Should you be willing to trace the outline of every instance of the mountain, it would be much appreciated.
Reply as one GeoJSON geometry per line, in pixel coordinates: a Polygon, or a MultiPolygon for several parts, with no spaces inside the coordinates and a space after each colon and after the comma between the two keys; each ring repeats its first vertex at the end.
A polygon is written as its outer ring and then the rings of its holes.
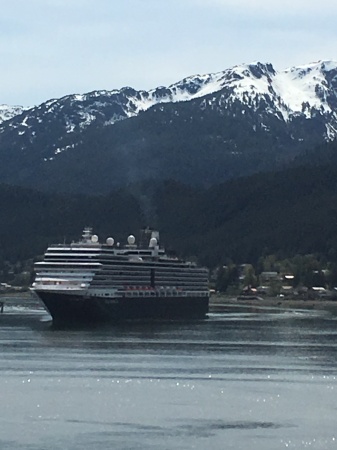
{"type": "Polygon", "coordinates": [[[337,132],[337,62],[320,61],[277,72],[271,64],[258,63],[236,66],[219,73],[188,77],[168,87],[161,87],[148,91],[137,91],[129,87],[111,91],[96,91],[82,95],[72,95],[49,101],[23,112],[0,124],[0,181],[47,190],[81,192],[107,192],[115,187],[148,179],[170,179],[208,186],[233,178],[284,166],[303,152],[323,142],[335,139],[337,132]]]}
{"type": "Polygon", "coordinates": [[[12,119],[13,117],[18,116],[23,112],[30,108],[26,108],[22,106],[10,106],[5,104],[1,104],[0,107],[0,124],[5,121],[8,120],[12,119]]]}

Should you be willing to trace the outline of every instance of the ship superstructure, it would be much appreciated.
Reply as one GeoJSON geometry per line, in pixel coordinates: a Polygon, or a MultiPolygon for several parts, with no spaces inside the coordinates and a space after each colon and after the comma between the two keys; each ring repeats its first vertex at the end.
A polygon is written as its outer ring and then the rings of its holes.
{"type": "Polygon", "coordinates": [[[167,256],[164,249],[159,246],[159,235],[157,231],[143,230],[139,246],[133,234],[128,236],[127,244],[122,246],[109,236],[104,243],[100,243],[97,235],[93,234],[91,228],[85,228],[81,239],[78,243],[52,245],[47,250],[42,261],[35,264],[36,278],[31,288],[45,304],[55,323],[69,323],[148,318],[197,317],[205,316],[208,310],[208,270],[193,263],[167,256]]]}

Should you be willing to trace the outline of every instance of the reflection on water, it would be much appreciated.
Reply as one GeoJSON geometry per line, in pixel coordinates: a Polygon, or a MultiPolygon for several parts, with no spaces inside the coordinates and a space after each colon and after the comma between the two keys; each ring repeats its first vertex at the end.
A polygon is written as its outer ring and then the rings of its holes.
{"type": "Polygon", "coordinates": [[[135,323],[91,329],[57,330],[52,327],[48,315],[40,308],[31,305],[23,310],[15,306],[0,317],[0,446],[1,450],[127,449],[251,449],[268,450],[288,448],[337,449],[336,415],[337,403],[337,323],[335,315],[317,311],[251,310],[245,308],[231,308],[220,313],[210,314],[208,320],[191,322],[159,322],[135,323]]]}

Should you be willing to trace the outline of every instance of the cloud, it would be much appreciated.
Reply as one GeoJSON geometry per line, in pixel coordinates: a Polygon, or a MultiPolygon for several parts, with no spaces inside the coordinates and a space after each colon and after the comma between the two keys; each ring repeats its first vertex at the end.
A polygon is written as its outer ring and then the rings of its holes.
{"type": "Polygon", "coordinates": [[[278,15],[290,15],[299,14],[300,16],[308,14],[330,15],[332,11],[337,11],[337,5],[335,0],[322,0],[318,2],[315,0],[263,0],[209,0],[205,2],[202,0],[187,0],[191,6],[197,6],[204,9],[215,8],[228,11],[233,10],[240,12],[259,14],[278,15]]]}

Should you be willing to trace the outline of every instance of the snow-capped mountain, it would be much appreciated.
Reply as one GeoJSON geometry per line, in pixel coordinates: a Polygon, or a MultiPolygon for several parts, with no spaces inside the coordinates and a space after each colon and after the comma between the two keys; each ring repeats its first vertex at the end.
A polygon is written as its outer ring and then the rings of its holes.
{"type": "MultiPolygon", "coordinates": [[[[36,135],[35,127],[40,123],[60,122],[64,132],[69,133],[83,129],[94,123],[110,125],[117,121],[135,116],[157,104],[163,103],[188,101],[222,92],[219,107],[228,107],[236,100],[256,111],[265,106],[265,113],[275,115],[279,120],[290,121],[295,115],[310,118],[318,114],[327,116],[326,131],[326,138],[334,138],[337,132],[337,62],[327,61],[320,61],[312,64],[300,66],[277,72],[271,64],[258,63],[236,66],[219,73],[190,76],[168,87],[161,87],[148,91],[137,91],[129,87],[110,91],[96,91],[86,94],[66,96],[60,99],[53,99],[29,110],[19,118],[15,118],[25,110],[21,107],[9,107],[5,105],[0,106],[0,121],[14,118],[12,122],[1,127],[0,132],[4,131],[8,126],[20,135],[32,133],[32,140],[36,135]]],[[[207,99],[210,105],[220,101],[216,95],[213,99],[207,99]]]]}
{"type": "MultiPolygon", "coordinates": [[[[315,63],[295,67],[278,72],[269,64],[256,63],[240,65],[218,73],[190,76],[168,87],[159,87],[149,91],[137,91],[130,87],[109,91],[96,91],[81,95],[77,94],[51,100],[29,110],[19,119],[14,116],[21,114],[25,109],[21,107],[10,107],[0,104],[0,121],[15,118],[9,126],[20,134],[29,133],[34,125],[44,122],[56,121],[62,122],[65,133],[69,133],[83,129],[96,122],[105,125],[110,125],[120,120],[132,117],[160,103],[178,102],[188,101],[222,92],[220,106],[227,107],[237,100],[256,111],[265,105],[265,113],[274,115],[281,120],[289,121],[295,116],[302,116],[308,119],[319,114],[329,116],[326,128],[326,138],[334,138],[337,132],[337,62],[327,61],[320,61],[315,63]]],[[[209,104],[216,104],[220,98],[216,96],[212,99],[207,99],[209,104]]],[[[7,128],[7,124],[1,127],[1,131],[7,128]]]]}
{"type": "Polygon", "coordinates": [[[8,120],[12,119],[14,117],[19,115],[24,111],[28,109],[30,109],[20,106],[10,106],[5,104],[1,104],[0,107],[0,124],[5,121],[8,120]]]}
{"type": "MultiPolygon", "coordinates": [[[[159,87],[149,91],[138,91],[130,87],[109,91],[97,91],[50,100],[26,111],[20,110],[0,125],[0,154],[3,161],[9,161],[0,171],[0,180],[9,181],[21,178],[35,180],[33,172],[38,165],[40,172],[56,173],[56,166],[46,167],[57,160],[61,171],[65,153],[72,159],[84,152],[89,155],[89,141],[92,147],[100,144],[101,149],[95,149],[95,160],[112,158],[115,171],[116,157],[119,163],[132,152],[133,159],[138,158],[141,147],[144,162],[151,153],[151,163],[146,166],[146,176],[152,176],[151,166],[156,176],[167,176],[161,173],[163,160],[172,157],[166,168],[173,164],[173,159],[178,157],[175,152],[177,135],[184,144],[183,152],[207,159],[222,173],[215,181],[255,170],[261,170],[287,160],[301,151],[320,142],[334,139],[337,134],[337,62],[321,61],[278,71],[270,64],[255,63],[239,65],[218,73],[190,76],[168,87],[159,87]],[[158,153],[167,147],[165,158],[158,153]],[[25,165],[20,172],[18,161],[25,165]],[[249,161],[249,171],[243,161],[249,161]],[[107,154],[102,150],[108,147],[107,154]]],[[[137,174],[142,169],[138,163],[137,174]]],[[[205,183],[212,176],[207,174],[205,183]]],[[[196,176],[204,176],[201,171],[196,176]]],[[[83,170],[86,164],[82,160],[83,170]]],[[[200,167],[206,166],[200,161],[200,167]]],[[[172,170],[171,177],[176,176],[172,170]]]]}

